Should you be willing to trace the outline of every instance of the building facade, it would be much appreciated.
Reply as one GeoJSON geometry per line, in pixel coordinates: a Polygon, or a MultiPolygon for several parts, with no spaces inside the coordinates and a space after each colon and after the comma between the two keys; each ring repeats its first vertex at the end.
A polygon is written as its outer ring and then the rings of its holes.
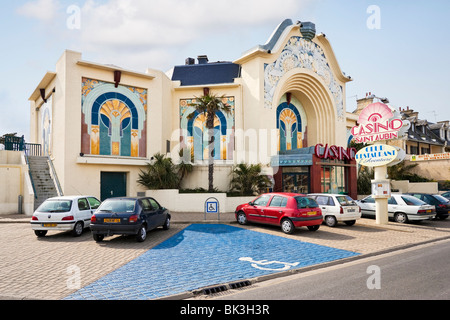
{"type": "Polygon", "coordinates": [[[104,199],[114,196],[133,195],[145,191],[137,182],[139,173],[156,153],[169,154],[177,162],[180,149],[188,149],[194,162],[194,170],[183,182],[183,188],[208,187],[208,140],[204,114],[195,113],[191,104],[208,89],[211,93],[223,97],[223,102],[230,106],[230,113],[217,113],[214,122],[214,139],[215,187],[223,192],[228,190],[233,165],[243,162],[265,164],[267,173],[274,178],[274,190],[302,192],[345,192],[356,198],[356,164],[354,160],[354,150],[348,148],[349,130],[355,124],[356,116],[346,110],[346,83],[352,80],[341,71],[329,41],[324,34],[317,34],[313,22],[300,23],[287,19],[279,25],[266,44],[256,46],[232,62],[209,62],[207,56],[199,56],[197,60],[188,57],[184,65],[176,66],[167,73],[151,69],[141,73],[113,66],[84,61],[80,52],[66,51],[56,64],[55,72],[48,72],[31,95],[31,141],[42,145],[45,154],[52,159],[64,194],[91,194],[104,199]]]}

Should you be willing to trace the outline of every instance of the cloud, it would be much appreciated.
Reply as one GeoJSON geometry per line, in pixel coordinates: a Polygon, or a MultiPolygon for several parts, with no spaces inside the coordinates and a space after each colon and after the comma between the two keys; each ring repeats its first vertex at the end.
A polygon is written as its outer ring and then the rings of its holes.
{"type": "MultiPolygon", "coordinates": [[[[82,51],[84,55],[92,57],[102,63],[111,63],[130,68],[146,68],[151,61],[151,67],[159,69],[171,66],[175,62],[168,60],[178,55],[177,61],[181,62],[185,59],[179,57],[187,47],[199,44],[204,47],[205,41],[209,47],[221,45],[220,41],[226,36],[230,42],[230,35],[238,37],[250,29],[277,25],[286,18],[296,19],[303,9],[308,8],[315,0],[233,0],[87,0],[79,6],[80,22],[80,27],[75,30],[70,30],[63,21],[70,18],[68,11],[69,6],[78,6],[70,1],[56,0],[35,0],[26,3],[17,10],[20,14],[37,19],[47,25],[48,34],[56,41],[70,42],[70,49],[82,51]]],[[[206,46],[205,54],[213,52],[206,46]]],[[[251,48],[242,47],[239,53],[251,48]]],[[[228,58],[220,55],[219,60],[228,58]]],[[[252,46],[261,43],[251,43],[252,46]]]]}
{"type": "Polygon", "coordinates": [[[46,23],[54,21],[61,7],[59,0],[38,0],[36,1],[31,1],[27,2],[16,10],[22,16],[33,18],[46,23]]]}

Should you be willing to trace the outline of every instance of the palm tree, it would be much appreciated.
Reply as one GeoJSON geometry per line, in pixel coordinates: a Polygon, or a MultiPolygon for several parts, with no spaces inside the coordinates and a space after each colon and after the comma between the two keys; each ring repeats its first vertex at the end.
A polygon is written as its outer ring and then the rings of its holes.
{"type": "Polygon", "coordinates": [[[271,186],[271,182],[268,176],[262,174],[262,168],[261,164],[252,164],[250,165],[242,163],[235,166],[232,171],[233,177],[231,181],[231,191],[237,190],[242,196],[250,196],[263,190],[271,186]]]}
{"type": "Polygon", "coordinates": [[[174,189],[178,188],[180,181],[180,177],[178,176],[177,167],[173,163],[171,158],[167,158],[162,154],[158,153],[153,156],[153,162],[147,164],[147,170],[145,171],[141,170],[137,182],[151,190],[164,189],[174,189]]]}
{"type": "MultiPolygon", "coordinates": [[[[213,192],[214,190],[213,182],[214,168],[214,122],[217,111],[221,111],[229,114],[231,111],[231,106],[223,102],[225,99],[225,95],[219,97],[216,95],[210,93],[208,88],[204,88],[204,95],[200,97],[196,97],[195,102],[190,104],[190,106],[194,107],[197,112],[205,115],[206,119],[206,127],[208,130],[208,170],[209,192],[213,192]]],[[[195,111],[189,115],[190,118],[194,117],[195,111]]]]}

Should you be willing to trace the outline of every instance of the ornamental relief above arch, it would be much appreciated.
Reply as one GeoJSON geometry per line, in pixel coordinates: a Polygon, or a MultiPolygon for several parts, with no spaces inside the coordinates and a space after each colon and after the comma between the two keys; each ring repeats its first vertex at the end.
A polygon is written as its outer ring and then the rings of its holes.
{"type": "Polygon", "coordinates": [[[278,84],[283,76],[290,71],[296,68],[302,68],[313,71],[317,76],[321,78],[330,92],[336,107],[337,116],[340,121],[344,121],[345,117],[343,95],[343,88],[337,81],[321,47],[315,43],[307,40],[298,36],[294,36],[290,38],[277,60],[270,64],[265,64],[264,87],[264,104],[266,108],[272,108],[273,99],[278,84]]]}

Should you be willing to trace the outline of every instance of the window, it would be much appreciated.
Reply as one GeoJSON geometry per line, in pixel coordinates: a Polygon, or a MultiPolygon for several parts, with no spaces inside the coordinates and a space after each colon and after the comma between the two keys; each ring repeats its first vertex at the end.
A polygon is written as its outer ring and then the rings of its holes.
{"type": "Polygon", "coordinates": [[[98,209],[100,210],[98,211],[117,212],[133,212],[135,207],[135,200],[121,200],[115,199],[113,200],[106,200],[102,203],[98,209]]]}
{"type": "Polygon", "coordinates": [[[86,198],[82,198],[78,200],[78,208],[80,211],[89,210],[90,208],[88,202],[86,198]]]}
{"type": "Polygon", "coordinates": [[[356,204],[352,198],[346,195],[341,195],[343,196],[336,196],[337,201],[338,201],[341,206],[349,206],[356,205],[356,204]]]}
{"type": "Polygon", "coordinates": [[[270,195],[264,195],[260,197],[254,201],[253,205],[258,206],[266,206],[270,198],[270,195]]]}
{"type": "Polygon", "coordinates": [[[334,199],[333,201],[332,197],[324,196],[318,196],[315,198],[316,202],[320,205],[323,205],[334,206],[334,199]]]}
{"type": "Polygon", "coordinates": [[[270,202],[270,207],[286,207],[287,202],[287,198],[279,196],[274,196],[272,199],[271,204],[270,202]]]}
{"type": "Polygon", "coordinates": [[[152,210],[152,207],[148,199],[143,199],[142,202],[143,209],[144,211],[148,211],[152,210]]]}
{"type": "Polygon", "coordinates": [[[363,198],[363,202],[368,203],[375,203],[375,199],[372,197],[370,196],[368,197],[364,199],[363,198]]]}
{"type": "Polygon", "coordinates": [[[72,201],[70,200],[47,200],[36,210],[39,212],[46,212],[50,213],[59,212],[69,212],[71,209],[72,201]]]}
{"type": "Polygon", "coordinates": [[[394,197],[391,196],[388,201],[388,204],[395,205],[397,205],[397,202],[394,197]]]}
{"type": "Polygon", "coordinates": [[[149,201],[151,205],[154,210],[159,210],[160,208],[159,204],[153,199],[149,199],[149,201]]]}
{"type": "Polygon", "coordinates": [[[411,196],[401,196],[402,199],[407,205],[412,206],[419,206],[425,204],[424,202],[420,200],[415,197],[411,196]]]}
{"type": "Polygon", "coordinates": [[[300,208],[314,208],[318,207],[318,205],[316,201],[314,199],[305,197],[295,197],[295,198],[297,202],[297,207],[300,208]]]}
{"type": "Polygon", "coordinates": [[[90,205],[91,209],[96,209],[100,206],[101,202],[98,199],[90,197],[89,196],[88,201],[90,205]]]}

